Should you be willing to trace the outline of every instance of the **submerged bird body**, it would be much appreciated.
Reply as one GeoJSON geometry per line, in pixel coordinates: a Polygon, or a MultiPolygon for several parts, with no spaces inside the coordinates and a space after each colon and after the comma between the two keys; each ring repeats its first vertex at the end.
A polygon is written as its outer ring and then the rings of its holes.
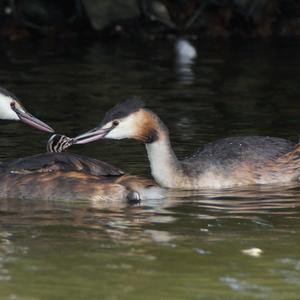
{"type": "Polygon", "coordinates": [[[137,201],[144,200],[148,197],[147,192],[145,198],[143,191],[147,189],[150,190],[155,184],[149,182],[149,185],[145,185],[145,181],[141,181],[141,184],[136,184],[132,187],[130,180],[136,183],[139,179],[133,177],[124,181],[122,177],[95,176],[76,171],[68,172],[57,171],[52,173],[15,174],[6,174],[3,176],[0,175],[0,198],[34,199],[43,200],[79,200],[102,201],[112,202],[119,201],[137,201]],[[142,187],[142,191],[138,190],[142,187]]]}
{"type": "Polygon", "coordinates": [[[156,185],[153,180],[143,179],[135,176],[125,175],[123,171],[111,165],[95,159],[70,153],[45,153],[19,159],[0,165],[0,198],[40,199],[49,200],[54,200],[61,199],[68,200],[85,199],[97,201],[99,200],[106,201],[137,200],[147,198],[147,192],[151,193],[156,185]]]}
{"type": "MultiPolygon", "coordinates": [[[[56,200],[60,199],[69,200],[83,199],[95,201],[137,201],[153,197],[159,197],[161,190],[157,186],[153,180],[141,178],[137,176],[125,175],[123,171],[107,163],[88,157],[70,153],[51,153],[49,152],[18,159],[0,165],[0,198],[36,199],[51,200],[56,200]]],[[[66,150],[72,143],[70,138],[59,135],[55,135],[50,138],[47,146],[48,150],[66,150]]]]}
{"type": "Polygon", "coordinates": [[[281,138],[265,137],[258,136],[225,138],[208,144],[199,149],[191,156],[182,160],[178,160],[171,146],[168,130],[156,114],[145,108],[143,102],[135,98],[126,101],[108,111],[100,125],[94,129],[75,138],[75,143],[82,144],[102,138],[120,139],[131,138],[141,141],[145,143],[153,177],[162,187],[185,189],[220,188],[249,185],[254,184],[283,183],[298,180],[300,173],[300,146],[290,141],[281,138]]]}

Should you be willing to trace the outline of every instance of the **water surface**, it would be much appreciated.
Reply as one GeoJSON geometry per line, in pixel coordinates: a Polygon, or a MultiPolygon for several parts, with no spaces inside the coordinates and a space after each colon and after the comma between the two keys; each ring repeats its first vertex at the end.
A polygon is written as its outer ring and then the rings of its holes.
{"type": "MultiPolygon", "coordinates": [[[[300,289],[300,184],[281,186],[250,187],[217,191],[207,190],[191,192],[169,191],[165,199],[146,201],[137,206],[124,203],[105,204],[86,201],[27,201],[14,199],[0,200],[0,299],[244,299],[299,299],[300,289]],[[254,247],[263,250],[259,257],[248,256],[242,251],[254,247]]],[[[212,43],[202,42],[197,43],[198,57],[195,64],[181,66],[176,60],[172,43],[154,44],[131,44],[75,46],[66,52],[64,48],[56,54],[47,44],[40,50],[32,47],[1,49],[0,84],[10,89],[21,98],[28,109],[64,133],[72,136],[96,125],[109,107],[131,95],[143,96],[149,107],[158,113],[170,129],[173,146],[180,157],[186,156],[198,146],[221,137],[241,135],[265,135],[278,136],[297,141],[300,130],[300,71],[299,43],[286,41],[276,42],[227,43],[216,41],[212,43]]],[[[116,165],[133,174],[151,176],[144,146],[131,141],[104,141],[74,148],[75,152],[89,155],[116,165]]],[[[48,136],[19,124],[6,124],[1,127],[1,148],[0,157],[3,161],[44,151],[48,136]]]]}

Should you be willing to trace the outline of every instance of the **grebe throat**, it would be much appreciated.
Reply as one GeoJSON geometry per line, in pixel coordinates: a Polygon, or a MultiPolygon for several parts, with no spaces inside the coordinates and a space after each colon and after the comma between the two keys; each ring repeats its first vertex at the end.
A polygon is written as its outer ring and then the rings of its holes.
{"type": "Polygon", "coordinates": [[[170,142],[168,130],[159,118],[156,123],[156,128],[157,136],[156,140],[150,143],[146,143],[146,148],[148,156],[150,163],[151,171],[152,175],[155,179],[160,185],[165,187],[172,188],[178,187],[178,181],[182,179],[183,173],[182,169],[181,164],[178,160],[173,150],[170,142]]]}

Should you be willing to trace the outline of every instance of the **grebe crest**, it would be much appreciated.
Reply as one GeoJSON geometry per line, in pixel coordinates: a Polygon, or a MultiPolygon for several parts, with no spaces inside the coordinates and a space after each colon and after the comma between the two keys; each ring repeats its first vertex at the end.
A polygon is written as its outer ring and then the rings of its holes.
{"type": "Polygon", "coordinates": [[[126,101],[119,103],[109,110],[106,113],[101,123],[104,124],[108,123],[115,120],[124,118],[140,109],[145,107],[145,102],[138,97],[134,96],[129,98],[126,101]]]}

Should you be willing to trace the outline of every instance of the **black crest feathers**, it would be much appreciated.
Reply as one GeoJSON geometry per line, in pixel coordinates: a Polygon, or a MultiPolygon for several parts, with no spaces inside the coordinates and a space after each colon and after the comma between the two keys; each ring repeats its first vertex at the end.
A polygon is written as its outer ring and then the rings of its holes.
{"type": "Polygon", "coordinates": [[[4,94],[3,95],[11,98],[15,100],[18,100],[16,96],[4,88],[0,87],[0,94],[4,94]]]}
{"type": "Polygon", "coordinates": [[[144,101],[142,100],[138,97],[131,97],[125,101],[120,103],[116,105],[108,111],[107,112],[104,117],[101,123],[101,124],[105,124],[115,119],[118,119],[123,118],[129,115],[134,112],[138,111],[139,109],[144,107],[145,105],[144,101]]]}

